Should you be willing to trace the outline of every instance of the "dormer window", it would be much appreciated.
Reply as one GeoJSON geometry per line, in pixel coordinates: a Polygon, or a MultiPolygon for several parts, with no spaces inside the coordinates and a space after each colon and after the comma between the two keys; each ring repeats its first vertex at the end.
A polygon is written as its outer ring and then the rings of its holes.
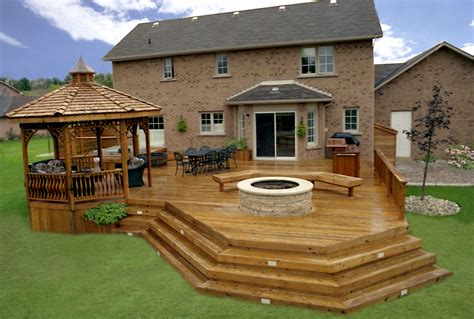
{"type": "Polygon", "coordinates": [[[221,54],[216,54],[216,75],[227,75],[229,74],[228,57],[226,53],[219,53],[221,54]]]}
{"type": "Polygon", "coordinates": [[[333,46],[320,46],[316,47],[302,48],[301,53],[301,75],[318,75],[333,74],[334,72],[334,67],[333,46]]]}
{"type": "Polygon", "coordinates": [[[163,77],[165,80],[169,80],[174,79],[174,70],[173,59],[171,58],[165,58],[163,61],[163,77]]]}

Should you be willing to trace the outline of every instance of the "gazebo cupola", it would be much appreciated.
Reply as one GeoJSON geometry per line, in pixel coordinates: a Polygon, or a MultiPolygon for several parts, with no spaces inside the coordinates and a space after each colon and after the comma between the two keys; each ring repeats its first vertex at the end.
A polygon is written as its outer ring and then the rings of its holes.
{"type": "Polygon", "coordinates": [[[6,114],[7,118],[20,124],[24,167],[24,177],[32,228],[36,230],[78,233],[83,231],[83,220],[74,216],[83,210],[87,202],[116,198],[128,201],[129,187],[128,169],[130,136],[133,143],[132,153],[136,157],[140,156],[139,137],[139,129],[143,130],[146,142],[146,164],[148,172],[148,187],[152,184],[151,170],[149,118],[160,113],[161,107],[105,86],[93,82],[95,72],[81,57],[70,73],[72,79],[70,83],[40,98],[6,114]],[[38,169],[39,162],[30,164],[28,157],[28,143],[38,130],[47,130],[52,137],[54,144],[54,160],[46,160],[48,168],[38,169]],[[120,146],[121,151],[117,159],[113,159],[111,163],[105,160],[102,151],[105,141],[112,141],[120,146]],[[87,150],[79,152],[78,144],[82,144],[85,135],[91,146],[87,150]],[[114,136],[103,136],[107,132],[114,136]],[[60,227],[53,219],[60,222],[60,227]]]}
{"type": "Polygon", "coordinates": [[[86,83],[93,82],[93,78],[95,74],[95,72],[90,66],[86,64],[82,56],[81,56],[78,61],[77,63],[69,73],[71,78],[71,83],[86,83]]]}

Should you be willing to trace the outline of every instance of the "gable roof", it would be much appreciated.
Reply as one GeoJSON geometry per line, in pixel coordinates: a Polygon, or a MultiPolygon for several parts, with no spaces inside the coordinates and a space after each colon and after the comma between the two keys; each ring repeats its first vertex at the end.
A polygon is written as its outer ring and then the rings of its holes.
{"type": "Polygon", "coordinates": [[[22,106],[39,98],[41,97],[39,96],[13,96],[11,99],[10,105],[4,113],[0,113],[0,118],[3,118],[5,114],[18,108],[22,106]]]}
{"type": "Polygon", "coordinates": [[[386,84],[390,82],[419,63],[428,57],[442,48],[446,48],[471,60],[474,60],[474,56],[449,43],[444,41],[410,59],[404,63],[396,64],[385,64],[375,65],[375,90],[377,90],[386,84]]]}
{"type": "Polygon", "coordinates": [[[277,7],[240,11],[237,15],[232,12],[138,24],[133,30],[105,55],[103,59],[107,61],[118,61],[200,53],[308,44],[378,38],[383,35],[373,0],[340,0],[335,4],[331,4],[329,0],[322,0],[313,2],[282,6],[284,10],[277,7]]]}
{"type": "Polygon", "coordinates": [[[333,96],[329,93],[303,84],[292,80],[286,81],[267,81],[261,82],[256,85],[228,98],[227,101],[227,105],[263,104],[294,103],[323,102],[330,102],[333,96]]]}
{"type": "Polygon", "coordinates": [[[129,95],[107,87],[90,82],[83,82],[81,83],[72,83],[64,86],[34,101],[7,113],[6,117],[23,123],[32,122],[66,122],[83,120],[86,116],[88,120],[98,120],[106,118],[113,119],[139,117],[145,117],[155,115],[161,110],[161,107],[129,95]]]}

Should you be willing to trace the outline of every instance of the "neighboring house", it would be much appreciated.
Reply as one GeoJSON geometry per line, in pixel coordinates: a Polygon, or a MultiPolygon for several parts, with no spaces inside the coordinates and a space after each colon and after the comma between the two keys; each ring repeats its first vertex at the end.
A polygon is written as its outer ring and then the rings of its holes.
{"type": "MultiPolygon", "coordinates": [[[[397,143],[397,156],[419,158],[419,153],[415,145],[408,140],[403,132],[412,128],[415,120],[421,114],[413,114],[412,109],[418,101],[425,105],[432,99],[432,89],[434,85],[441,86],[444,91],[453,93],[447,100],[450,106],[453,107],[450,130],[439,135],[443,138],[450,136],[456,139],[458,143],[469,144],[474,143],[474,63],[473,56],[446,42],[442,42],[404,63],[396,64],[383,64],[375,66],[375,122],[388,126],[398,130],[397,143]]],[[[444,148],[448,145],[442,145],[433,154],[438,158],[444,157],[444,148]]],[[[421,110],[426,113],[426,106],[421,110]]]]}
{"type": "Polygon", "coordinates": [[[10,94],[11,97],[20,96],[24,95],[23,94],[22,92],[9,84],[3,81],[0,81],[0,95],[10,94]],[[8,92],[8,93],[6,92],[7,90],[8,92]]]}
{"type": "Polygon", "coordinates": [[[15,95],[8,99],[9,103],[6,107],[4,112],[0,114],[0,140],[9,138],[10,133],[18,137],[20,133],[20,130],[18,124],[11,122],[4,117],[4,113],[5,114],[22,106],[30,102],[39,98],[39,96],[29,96],[15,95]]]}
{"type": "Polygon", "coordinates": [[[326,139],[337,131],[347,131],[356,135],[361,142],[362,158],[372,160],[374,116],[374,84],[373,39],[383,36],[373,0],[323,0],[315,2],[139,24],[103,58],[113,62],[114,88],[159,104],[162,108],[162,117],[153,119],[150,125],[155,144],[163,144],[171,151],[182,151],[191,146],[223,146],[230,138],[245,137],[255,159],[295,159],[299,160],[323,158],[326,139]],[[306,125],[306,137],[296,137],[295,128],[301,120],[306,125]],[[177,132],[176,126],[181,115],[189,128],[183,133],[177,132]]]}

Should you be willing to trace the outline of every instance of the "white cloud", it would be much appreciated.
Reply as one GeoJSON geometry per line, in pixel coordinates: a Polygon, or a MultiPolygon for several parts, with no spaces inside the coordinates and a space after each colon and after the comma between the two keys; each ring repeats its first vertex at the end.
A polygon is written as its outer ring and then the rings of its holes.
{"type": "Polygon", "coordinates": [[[474,20],[471,20],[471,22],[470,26],[473,27],[474,27],[474,20]]]}
{"type": "Polygon", "coordinates": [[[465,43],[461,49],[468,53],[472,55],[474,55],[474,43],[465,43]]]}
{"type": "Polygon", "coordinates": [[[22,48],[27,48],[27,46],[15,39],[2,32],[0,32],[0,42],[3,42],[12,46],[22,48]]]}
{"type": "Polygon", "coordinates": [[[92,0],[94,3],[107,10],[118,12],[135,11],[144,11],[152,9],[157,9],[158,7],[157,2],[153,0],[92,0]]]}
{"type": "Polygon", "coordinates": [[[194,0],[183,0],[179,1],[173,0],[161,0],[160,3],[159,12],[164,13],[169,13],[177,15],[181,15],[192,16],[216,13],[242,10],[266,7],[273,6],[306,2],[310,2],[310,0],[261,0],[257,1],[253,0],[226,1],[216,0],[202,0],[198,1],[194,0]]]}
{"type": "Polygon", "coordinates": [[[130,7],[143,8],[147,1],[134,0],[126,1],[117,1],[95,0],[98,2],[102,1],[104,6],[108,1],[110,6],[104,12],[97,11],[90,7],[85,6],[81,0],[57,0],[53,1],[35,0],[25,0],[25,6],[38,15],[47,20],[55,27],[66,32],[75,40],[99,40],[114,45],[128,33],[136,24],[149,21],[146,19],[129,19],[122,14],[114,13],[115,9],[130,7]],[[138,5],[143,2],[144,4],[138,5]]]}
{"type": "Polygon", "coordinates": [[[409,46],[415,44],[413,41],[406,39],[399,35],[392,28],[392,26],[382,23],[381,24],[382,30],[384,33],[383,37],[375,40],[375,44],[374,49],[375,56],[374,60],[376,64],[383,63],[395,63],[404,62],[409,59],[416,55],[412,53],[413,49],[409,46]]]}

